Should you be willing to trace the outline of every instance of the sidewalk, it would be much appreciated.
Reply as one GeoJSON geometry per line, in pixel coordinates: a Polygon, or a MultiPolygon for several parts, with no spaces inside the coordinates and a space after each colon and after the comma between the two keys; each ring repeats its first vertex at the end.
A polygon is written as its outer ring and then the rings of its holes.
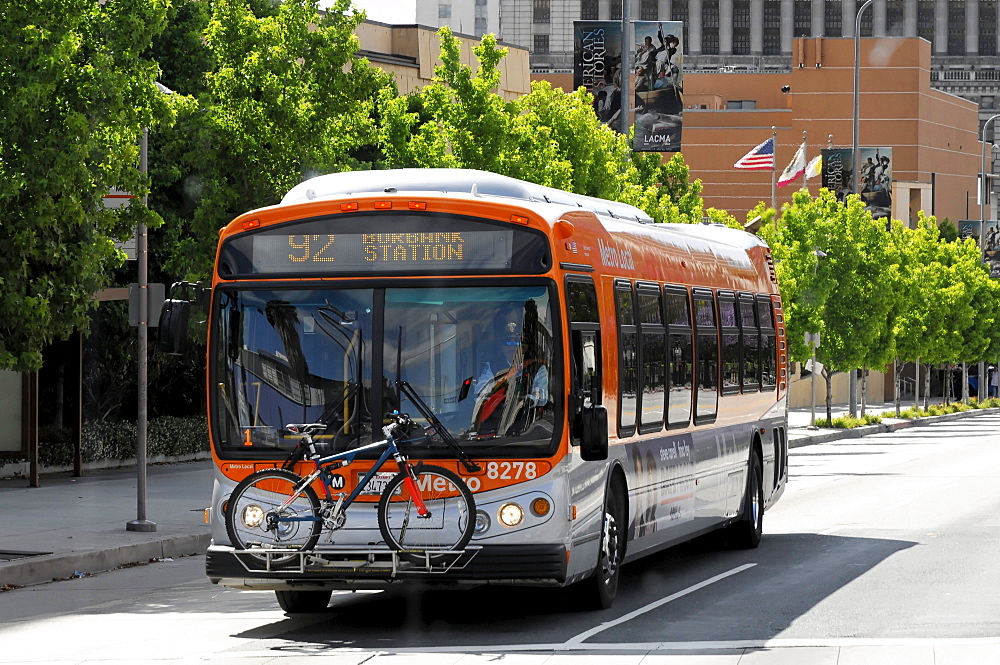
{"type": "Polygon", "coordinates": [[[210,526],[204,523],[204,510],[210,503],[213,480],[213,464],[210,460],[147,467],[146,519],[157,524],[154,532],[126,531],[126,523],[137,518],[136,468],[87,472],[79,479],[65,473],[43,475],[39,488],[28,488],[26,479],[0,480],[0,588],[9,585],[22,586],[104,571],[126,564],[206,552],[210,539],[210,526]],[[26,556],[22,553],[45,553],[37,556],[26,556]]]}
{"type": "MultiPolygon", "coordinates": [[[[6,585],[23,586],[105,571],[127,564],[205,552],[210,540],[210,529],[203,519],[203,511],[210,503],[214,470],[211,460],[149,466],[147,476],[146,518],[157,524],[154,532],[127,532],[126,523],[137,518],[136,470],[92,471],[78,479],[66,474],[43,475],[40,488],[28,488],[26,479],[0,480],[0,588],[6,585]]],[[[992,411],[973,411],[912,421],[888,419],[880,425],[847,430],[825,429],[809,430],[810,408],[796,408],[789,411],[789,447],[797,447],[828,441],[858,437],[944,419],[965,418],[992,411]]],[[[869,405],[868,413],[895,412],[892,404],[869,405]]],[[[846,407],[838,404],[833,417],[844,415],[846,407]]],[[[816,418],[825,418],[825,407],[817,406],[816,418]]]]}

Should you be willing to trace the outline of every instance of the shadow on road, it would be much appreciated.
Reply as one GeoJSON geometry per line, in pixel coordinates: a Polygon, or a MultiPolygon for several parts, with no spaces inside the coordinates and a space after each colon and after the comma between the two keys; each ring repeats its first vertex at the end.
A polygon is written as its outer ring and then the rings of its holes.
{"type": "Polygon", "coordinates": [[[578,609],[566,589],[489,587],[461,590],[406,587],[378,594],[335,594],[328,611],[318,615],[293,617],[235,635],[246,639],[272,641],[268,648],[302,653],[343,648],[382,650],[440,648],[499,651],[523,650],[531,644],[545,651],[603,623],[610,622],[693,585],[747,563],[758,564],[593,636],[586,641],[607,644],[659,641],[673,642],[766,639],[776,636],[807,611],[892,556],[916,544],[908,541],[809,534],[766,535],[759,549],[750,551],[728,551],[718,537],[710,535],[624,566],[617,601],[612,609],[595,613],[578,609]]]}

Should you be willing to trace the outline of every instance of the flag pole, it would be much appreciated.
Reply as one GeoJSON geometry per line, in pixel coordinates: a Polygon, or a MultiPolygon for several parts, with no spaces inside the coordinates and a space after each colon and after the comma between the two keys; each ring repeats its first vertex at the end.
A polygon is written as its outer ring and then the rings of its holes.
{"type": "Polygon", "coordinates": [[[803,188],[807,188],[808,168],[808,162],[807,135],[807,131],[803,130],[803,139],[802,143],[803,149],[803,159],[807,167],[803,170],[802,178],[803,176],[803,188]]]}
{"type": "MultiPolygon", "coordinates": [[[[776,127],[772,125],[772,138],[773,154],[772,167],[771,190],[771,206],[775,211],[777,213],[776,194],[776,149],[777,145],[776,138],[776,127]]],[[[777,219],[777,214],[776,215],[775,219],[777,219]]]]}

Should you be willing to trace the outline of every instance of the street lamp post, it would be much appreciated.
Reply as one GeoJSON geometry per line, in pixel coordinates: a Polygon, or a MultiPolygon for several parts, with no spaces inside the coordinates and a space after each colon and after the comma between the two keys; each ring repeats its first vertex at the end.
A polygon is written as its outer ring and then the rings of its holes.
{"type": "MultiPolygon", "coordinates": [[[[148,232],[144,221],[137,224],[137,242],[136,246],[138,297],[138,326],[137,353],[138,379],[137,446],[136,460],[137,472],[137,518],[126,523],[126,530],[138,532],[155,532],[157,525],[146,518],[146,510],[148,395],[148,330],[149,326],[148,279],[148,232]]],[[[145,176],[148,172],[148,128],[143,128],[140,149],[140,172],[145,176]]],[[[163,94],[173,94],[172,90],[156,81],[156,89],[163,94]]],[[[143,195],[142,202],[144,208],[148,206],[148,196],[143,195]]]]}
{"type": "MultiPolygon", "coordinates": [[[[980,209],[980,224],[979,241],[981,254],[985,262],[986,208],[989,199],[989,193],[987,173],[986,150],[986,130],[1000,115],[996,113],[984,123],[981,135],[980,209]]],[[[984,362],[980,362],[978,368],[978,400],[982,401],[985,397],[988,389],[985,385],[988,379],[984,362]]],[[[996,371],[1000,371],[999,366],[996,371]]]]}
{"type": "MultiPolygon", "coordinates": [[[[812,351],[812,358],[810,375],[811,381],[811,412],[809,429],[813,430],[817,429],[815,422],[816,416],[816,393],[815,378],[817,370],[816,355],[816,349],[820,344],[820,332],[814,333],[806,333],[805,338],[812,351]]],[[[828,255],[818,248],[812,253],[817,257],[814,266],[814,282],[817,275],[817,268],[820,259],[824,258],[828,255]]]]}
{"type": "MultiPolygon", "coordinates": [[[[859,136],[859,93],[860,71],[860,43],[861,19],[865,10],[872,4],[874,0],[866,0],[857,11],[854,36],[855,42],[854,77],[853,102],[853,129],[852,158],[853,164],[852,173],[853,189],[855,194],[860,194],[859,175],[860,171],[859,136]]],[[[852,418],[857,416],[857,370],[851,370],[849,378],[849,407],[852,418]]]]}

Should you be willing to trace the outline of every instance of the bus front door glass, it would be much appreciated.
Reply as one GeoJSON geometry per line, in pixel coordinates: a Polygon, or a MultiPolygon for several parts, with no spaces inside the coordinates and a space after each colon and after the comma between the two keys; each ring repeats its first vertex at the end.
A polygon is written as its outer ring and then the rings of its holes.
{"type": "Polygon", "coordinates": [[[212,410],[218,447],[230,453],[283,448],[290,444],[282,439],[280,430],[287,424],[321,422],[329,426],[319,441],[340,450],[371,442],[370,394],[373,293],[371,289],[341,290],[232,290],[221,291],[214,322],[212,410]]]}
{"type": "MultiPolygon", "coordinates": [[[[481,286],[477,287],[386,288],[383,361],[386,402],[398,399],[397,381],[405,381],[470,455],[503,453],[542,454],[550,450],[554,440],[555,395],[560,394],[553,364],[556,342],[548,286],[481,286]]],[[[422,405],[414,404],[403,394],[401,403],[387,404],[387,411],[395,407],[419,420],[422,405]]],[[[445,453],[448,449],[431,437],[427,450],[445,453]]]]}

